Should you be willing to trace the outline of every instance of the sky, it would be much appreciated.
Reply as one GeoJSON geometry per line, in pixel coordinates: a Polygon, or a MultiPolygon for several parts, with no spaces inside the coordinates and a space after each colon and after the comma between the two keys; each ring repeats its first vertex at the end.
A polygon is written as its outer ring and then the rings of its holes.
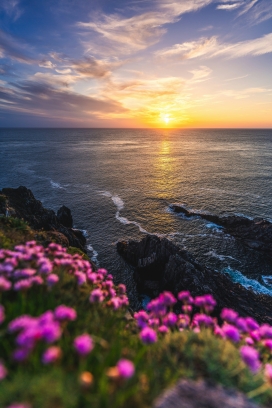
{"type": "Polygon", "coordinates": [[[74,0],[0,0],[0,127],[64,127],[141,128],[145,127],[196,128],[272,128],[272,0],[74,0]]]}

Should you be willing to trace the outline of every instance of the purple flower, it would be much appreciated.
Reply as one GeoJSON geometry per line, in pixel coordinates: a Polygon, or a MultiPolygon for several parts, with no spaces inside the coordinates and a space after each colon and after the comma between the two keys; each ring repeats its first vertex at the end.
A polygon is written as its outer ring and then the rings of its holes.
{"type": "Polygon", "coordinates": [[[147,310],[154,314],[156,316],[160,316],[165,314],[166,312],[166,308],[164,302],[157,298],[157,299],[152,300],[148,303],[147,308],[147,310]]]}
{"type": "Polygon", "coordinates": [[[76,311],[72,308],[68,307],[64,305],[59,305],[55,310],[54,314],[56,319],[60,321],[67,320],[72,321],[76,319],[77,315],[76,311]]]}
{"type": "Polygon", "coordinates": [[[59,278],[56,274],[50,273],[52,274],[48,275],[46,281],[47,279],[47,283],[49,287],[51,287],[55,285],[59,280],[59,278]]]}
{"type": "Polygon", "coordinates": [[[166,326],[170,326],[168,327],[175,326],[176,322],[177,322],[178,318],[176,314],[172,312],[168,313],[163,319],[163,324],[166,326]]]}
{"type": "Polygon", "coordinates": [[[163,303],[166,306],[170,306],[174,305],[177,301],[176,299],[171,292],[166,291],[159,295],[159,301],[163,303]]]}
{"type": "Polygon", "coordinates": [[[45,341],[48,343],[52,343],[59,339],[60,338],[62,333],[59,323],[57,322],[51,321],[53,322],[48,322],[43,325],[41,329],[41,335],[44,341],[45,341]]]}
{"type": "Polygon", "coordinates": [[[84,284],[84,282],[85,284],[87,279],[86,276],[83,272],[77,271],[76,270],[75,274],[74,274],[77,280],[78,285],[80,286],[84,284]]]}
{"type": "Polygon", "coordinates": [[[53,268],[53,266],[50,261],[46,258],[43,258],[38,261],[39,272],[42,274],[50,274],[52,272],[53,268]]]}
{"type": "Polygon", "coordinates": [[[187,328],[189,326],[190,320],[189,316],[188,316],[184,314],[180,314],[178,317],[178,321],[177,324],[180,329],[187,328]]]}
{"type": "Polygon", "coordinates": [[[182,306],[182,311],[186,314],[191,314],[192,310],[192,305],[186,304],[182,306]]]}
{"type": "Polygon", "coordinates": [[[200,307],[200,308],[204,307],[205,303],[205,297],[203,296],[197,296],[194,301],[195,306],[200,307]]]}
{"type": "Polygon", "coordinates": [[[183,292],[179,292],[178,296],[178,300],[179,300],[186,304],[192,304],[193,302],[193,297],[192,299],[191,295],[189,291],[181,291],[183,292]]]}
{"type": "Polygon", "coordinates": [[[19,291],[25,291],[32,287],[32,283],[30,279],[23,279],[19,281],[14,284],[14,290],[19,291]]]}
{"type": "Polygon", "coordinates": [[[241,347],[240,352],[242,359],[252,372],[255,373],[258,371],[259,371],[261,365],[259,359],[259,353],[255,348],[246,345],[241,347]]]}
{"type": "Polygon", "coordinates": [[[222,330],[225,336],[230,340],[234,342],[239,342],[240,338],[240,334],[238,329],[234,326],[233,325],[225,324],[222,328],[222,330]]]}
{"type": "Polygon", "coordinates": [[[160,327],[159,325],[158,331],[163,334],[167,333],[169,332],[169,328],[165,325],[161,325],[160,327]]]}
{"type": "Polygon", "coordinates": [[[221,314],[220,313],[221,318],[229,323],[235,323],[238,317],[238,313],[231,309],[225,308],[223,308],[221,314]]]}
{"type": "Polygon", "coordinates": [[[50,364],[55,362],[61,358],[62,352],[60,348],[60,347],[55,346],[51,346],[43,353],[42,360],[43,364],[50,364]]]}
{"type": "Polygon", "coordinates": [[[5,318],[5,310],[3,306],[1,304],[0,306],[0,324],[2,324],[4,322],[5,318]]]}
{"type": "Polygon", "coordinates": [[[119,294],[125,294],[126,292],[126,286],[123,284],[119,284],[118,286],[118,290],[119,294]]]}
{"type": "Polygon", "coordinates": [[[32,284],[41,285],[44,283],[44,282],[41,276],[33,276],[35,277],[31,277],[30,280],[32,284]]]}
{"type": "Polygon", "coordinates": [[[271,326],[267,324],[263,324],[261,327],[260,325],[259,332],[262,338],[272,338],[272,328],[271,326]]]}
{"type": "Polygon", "coordinates": [[[215,324],[214,323],[213,319],[205,314],[197,314],[194,316],[193,323],[193,324],[197,326],[202,326],[211,327],[215,324]]]}
{"type": "Polygon", "coordinates": [[[90,297],[89,299],[91,303],[99,303],[103,301],[104,299],[104,295],[102,290],[98,288],[96,289],[95,289],[90,293],[90,297]]]}
{"type": "Polygon", "coordinates": [[[131,360],[124,359],[120,359],[116,365],[119,373],[119,376],[122,378],[127,379],[131,378],[134,374],[135,370],[133,362],[129,361],[131,360]]]}
{"type": "Polygon", "coordinates": [[[251,330],[257,330],[259,328],[259,324],[251,317],[247,317],[245,318],[246,322],[246,323],[249,329],[249,330],[253,331],[251,330]]]}
{"type": "Polygon", "coordinates": [[[145,327],[140,333],[140,338],[144,344],[151,344],[156,342],[157,340],[157,336],[156,332],[152,329],[148,327],[145,327]]]}
{"type": "Polygon", "coordinates": [[[246,333],[248,332],[248,327],[247,322],[245,318],[240,317],[236,320],[235,324],[238,329],[243,332],[246,333]]]}
{"type": "Polygon", "coordinates": [[[11,321],[8,326],[9,332],[13,333],[14,332],[21,330],[37,322],[37,319],[32,317],[28,315],[24,315],[20,316],[11,321]]]}
{"type": "Polygon", "coordinates": [[[31,350],[32,349],[24,348],[18,348],[13,352],[13,356],[12,354],[14,360],[20,362],[24,361],[29,357],[31,350]]]}
{"type": "Polygon", "coordinates": [[[270,350],[271,352],[272,350],[272,339],[267,339],[263,341],[264,346],[270,350]]]}
{"type": "Polygon", "coordinates": [[[79,355],[84,356],[90,353],[92,350],[94,346],[93,341],[90,335],[86,334],[83,334],[75,338],[74,342],[74,346],[79,355]]]}
{"type": "Polygon", "coordinates": [[[0,276],[0,292],[5,291],[6,291],[10,290],[11,286],[11,282],[5,278],[0,276]]]}
{"type": "Polygon", "coordinates": [[[259,330],[255,330],[251,332],[250,331],[250,335],[252,339],[256,342],[260,341],[261,337],[259,330]]]}
{"type": "Polygon", "coordinates": [[[254,344],[254,342],[252,338],[250,337],[246,337],[245,339],[245,343],[250,346],[253,346],[254,344]]]}
{"type": "Polygon", "coordinates": [[[143,310],[140,310],[140,311],[134,314],[134,318],[138,321],[137,322],[138,327],[142,329],[147,326],[147,322],[149,317],[147,313],[143,310]]]}
{"type": "Polygon", "coordinates": [[[7,375],[7,371],[5,367],[1,361],[0,362],[0,381],[4,379],[7,375]]]}

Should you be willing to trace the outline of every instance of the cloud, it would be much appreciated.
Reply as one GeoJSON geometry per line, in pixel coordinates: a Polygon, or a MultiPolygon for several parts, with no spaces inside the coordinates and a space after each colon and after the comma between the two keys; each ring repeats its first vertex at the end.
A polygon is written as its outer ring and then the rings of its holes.
{"type": "Polygon", "coordinates": [[[249,12],[249,20],[252,25],[255,25],[263,22],[268,20],[272,18],[272,4],[271,0],[261,0],[263,1],[255,2],[249,12]]]}
{"type": "Polygon", "coordinates": [[[14,39],[14,38],[0,29],[0,52],[4,57],[8,57],[22,63],[32,64],[35,60],[27,55],[26,49],[26,45],[19,41],[14,39]]]}
{"type": "Polygon", "coordinates": [[[240,16],[248,12],[249,12],[249,10],[259,1],[257,0],[251,0],[250,2],[246,3],[243,9],[239,14],[238,16],[240,16]]]}
{"type": "Polygon", "coordinates": [[[34,116],[39,115],[53,118],[58,117],[71,119],[74,118],[81,118],[87,120],[92,116],[99,115],[106,115],[110,113],[124,114],[126,111],[119,102],[107,98],[96,98],[83,95],[63,89],[59,89],[46,83],[35,81],[24,81],[16,83],[11,83],[4,87],[0,87],[0,99],[6,101],[1,103],[2,108],[19,112],[31,113],[34,116]]]}
{"type": "Polygon", "coordinates": [[[240,3],[227,4],[219,5],[218,4],[217,9],[224,10],[233,10],[238,8],[242,6],[243,3],[239,2],[240,3]]]}
{"type": "Polygon", "coordinates": [[[220,43],[215,36],[208,38],[201,38],[197,41],[188,42],[181,44],[176,44],[169,48],[161,50],[155,53],[155,56],[166,59],[175,59],[179,60],[190,59],[205,56],[206,58],[210,58],[218,56],[224,56],[232,58],[247,56],[257,56],[266,54],[272,52],[272,32],[259,38],[231,44],[225,43],[220,43]]]}
{"type": "Polygon", "coordinates": [[[111,74],[113,70],[120,67],[125,62],[117,60],[113,61],[97,59],[92,56],[83,58],[82,60],[75,60],[71,62],[71,68],[78,74],[82,77],[91,78],[103,78],[107,77],[111,74]]]}
{"type": "Polygon", "coordinates": [[[118,49],[119,52],[128,53],[136,52],[144,49],[156,43],[166,31],[164,25],[178,21],[181,15],[188,12],[197,10],[211,3],[214,0],[184,0],[181,2],[175,2],[165,1],[157,1],[157,10],[145,12],[131,17],[124,17],[120,14],[104,15],[102,18],[98,15],[94,16],[93,21],[87,22],[79,22],[78,25],[82,29],[96,33],[97,37],[95,41],[83,40],[86,50],[99,53],[106,47],[114,52],[118,49]]]}
{"type": "Polygon", "coordinates": [[[5,13],[15,21],[16,20],[22,15],[23,11],[19,6],[20,0],[1,0],[0,9],[4,10],[5,13]]]}
{"type": "Polygon", "coordinates": [[[48,69],[52,69],[56,67],[57,66],[50,61],[42,61],[39,63],[39,67],[48,68],[48,69]]]}
{"type": "Polygon", "coordinates": [[[272,89],[269,89],[257,87],[253,87],[251,88],[247,88],[243,90],[226,90],[222,92],[223,95],[236,99],[243,99],[248,98],[253,95],[267,93],[272,91],[272,89]]]}

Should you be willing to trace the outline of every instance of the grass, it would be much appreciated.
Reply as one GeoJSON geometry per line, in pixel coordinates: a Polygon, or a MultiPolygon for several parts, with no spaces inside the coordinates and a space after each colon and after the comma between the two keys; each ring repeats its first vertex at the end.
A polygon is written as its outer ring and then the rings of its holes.
{"type": "MultiPolygon", "coordinates": [[[[135,321],[129,318],[126,308],[115,311],[103,304],[90,304],[89,299],[90,287],[86,284],[79,286],[75,283],[75,279],[62,268],[56,270],[61,280],[51,289],[41,286],[30,289],[27,293],[6,292],[1,295],[0,302],[5,308],[6,320],[0,327],[0,359],[4,360],[8,371],[8,377],[0,382],[0,406],[5,407],[15,401],[29,403],[32,408],[72,408],[76,407],[109,408],[148,408],[160,393],[181,378],[204,379],[212,383],[240,390],[247,393],[263,385],[263,374],[252,375],[241,361],[238,347],[231,342],[214,336],[210,329],[203,329],[199,334],[189,330],[161,335],[158,342],[151,345],[144,345],[140,340],[135,321]],[[73,307],[77,312],[77,319],[67,324],[63,329],[64,333],[58,344],[63,351],[62,359],[57,363],[45,366],[41,362],[41,355],[46,346],[40,343],[26,363],[17,364],[10,358],[15,345],[13,336],[6,331],[7,323],[19,315],[26,314],[37,316],[48,310],[54,310],[60,303],[73,307]],[[117,381],[109,378],[108,371],[110,367],[114,367],[120,358],[127,358],[135,363],[135,376],[125,381],[117,381]],[[93,337],[95,344],[93,351],[85,358],[79,358],[73,347],[74,338],[83,333],[88,333],[93,337]],[[87,370],[93,375],[93,383],[88,387],[82,383],[81,374],[87,370]]],[[[27,225],[11,219],[6,219],[0,222],[2,232],[7,246],[18,243],[34,234],[27,225]]],[[[272,391],[270,389],[256,398],[256,402],[272,404],[272,391]]],[[[72,253],[79,250],[71,249],[72,253]]]]}

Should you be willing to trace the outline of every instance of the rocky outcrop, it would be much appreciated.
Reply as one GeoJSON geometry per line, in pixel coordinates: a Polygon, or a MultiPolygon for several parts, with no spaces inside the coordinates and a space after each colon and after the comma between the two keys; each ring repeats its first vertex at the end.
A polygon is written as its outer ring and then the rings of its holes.
{"type": "Polygon", "coordinates": [[[172,389],[168,390],[154,402],[153,408],[219,408],[257,408],[259,406],[249,400],[240,392],[228,389],[218,385],[212,385],[203,381],[199,382],[195,382],[190,380],[180,380],[172,389]]]}
{"type": "Polygon", "coordinates": [[[242,316],[251,316],[260,322],[266,322],[272,324],[272,297],[265,295],[257,294],[252,291],[245,288],[241,285],[233,282],[225,275],[207,268],[197,263],[190,253],[178,247],[170,241],[165,238],[160,238],[156,236],[148,235],[140,241],[128,241],[118,242],[117,247],[118,253],[128,262],[135,267],[134,277],[136,281],[138,292],[147,294],[152,297],[155,297],[164,290],[168,290],[176,294],[183,290],[190,290],[193,296],[208,294],[212,294],[217,302],[217,307],[214,314],[219,317],[220,311],[223,307],[227,307],[235,309],[242,316]]]}
{"type": "Polygon", "coordinates": [[[51,232],[53,236],[60,236],[62,233],[62,244],[65,245],[65,243],[71,246],[79,248],[86,253],[85,244],[86,246],[86,240],[81,231],[72,228],[72,220],[71,211],[63,205],[58,212],[57,216],[54,211],[44,208],[40,200],[36,200],[31,190],[21,186],[16,189],[10,188],[4,188],[0,191],[0,195],[2,198],[0,201],[0,214],[16,217],[25,220],[33,229],[38,231],[42,230],[51,232]]]}
{"type": "Polygon", "coordinates": [[[175,212],[184,214],[188,218],[197,216],[210,222],[216,223],[218,225],[223,227],[225,232],[242,241],[247,246],[251,248],[262,252],[272,259],[272,223],[266,220],[260,218],[256,218],[252,220],[242,216],[233,215],[219,216],[207,213],[203,213],[186,209],[184,206],[174,204],[169,207],[175,212]]]}
{"type": "Polygon", "coordinates": [[[71,210],[67,207],[63,205],[57,212],[57,218],[59,222],[59,223],[68,228],[72,228],[73,226],[73,220],[71,212],[71,210]]]}

